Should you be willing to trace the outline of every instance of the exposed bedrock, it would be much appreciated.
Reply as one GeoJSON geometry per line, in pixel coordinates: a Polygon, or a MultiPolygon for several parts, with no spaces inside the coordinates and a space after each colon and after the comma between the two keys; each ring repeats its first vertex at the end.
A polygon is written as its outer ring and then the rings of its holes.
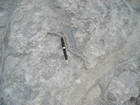
{"type": "Polygon", "coordinates": [[[60,0],[1,0],[0,3],[0,105],[140,105],[140,39],[140,0],[60,0]],[[66,64],[61,44],[61,37],[65,38],[66,48],[68,56],[69,64],[66,64]]]}

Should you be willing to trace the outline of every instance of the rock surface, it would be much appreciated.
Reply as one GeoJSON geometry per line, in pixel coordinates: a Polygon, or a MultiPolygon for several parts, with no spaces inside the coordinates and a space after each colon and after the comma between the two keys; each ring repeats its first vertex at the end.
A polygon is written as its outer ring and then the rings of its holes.
{"type": "Polygon", "coordinates": [[[140,105],[140,101],[139,97],[140,93],[140,19],[140,0],[60,0],[1,0],[0,3],[0,105],[140,105]],[[61,45],[60,37],[64,37],[69,60],[68,66],[65,62],[61,45]]]}

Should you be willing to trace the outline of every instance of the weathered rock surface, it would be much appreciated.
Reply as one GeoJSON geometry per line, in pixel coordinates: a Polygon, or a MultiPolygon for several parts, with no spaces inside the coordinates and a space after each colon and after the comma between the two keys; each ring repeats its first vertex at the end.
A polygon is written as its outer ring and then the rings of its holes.
{"type": "Polygon", "coordinates": [[[0,105],[140,105],[139,97],[140,93],[140,19],[140,1],[138,0],[84,0],[1,0],[0,3],[0,105]],[[65,62],[61,45],[60,37],[64,37],[66,45],[69,61],[68,66],[65,62]]]}

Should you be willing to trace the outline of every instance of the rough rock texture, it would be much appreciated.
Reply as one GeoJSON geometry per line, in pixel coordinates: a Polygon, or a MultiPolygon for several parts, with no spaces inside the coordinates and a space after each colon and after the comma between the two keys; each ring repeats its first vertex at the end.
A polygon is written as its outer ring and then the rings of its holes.
{"type": "Polygon", "coordinates": [[[140,0],[1,0],[0,3],[0,105],[140,105],[140,97],[139,99],[140,91],[140,0]],[[68,66],[65,62],[61,45],[60,37],[64,37],[66,45],[69,61],[68,66]]]}

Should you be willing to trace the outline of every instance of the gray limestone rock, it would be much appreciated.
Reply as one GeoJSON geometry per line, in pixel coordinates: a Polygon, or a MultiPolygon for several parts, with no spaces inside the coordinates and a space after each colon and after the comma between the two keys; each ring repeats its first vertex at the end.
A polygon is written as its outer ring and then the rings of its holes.
{"type": "Polygon", "coordinates": [[[0,105],[139,105],[140,85],[140,20],[140,0],[98,0],[1,0],[0,3],[0,105]],[[67,54],[68,54],[69,64],[65,63],[63,52],[61,45],[61,37],[65,39],[67,54]]]}

